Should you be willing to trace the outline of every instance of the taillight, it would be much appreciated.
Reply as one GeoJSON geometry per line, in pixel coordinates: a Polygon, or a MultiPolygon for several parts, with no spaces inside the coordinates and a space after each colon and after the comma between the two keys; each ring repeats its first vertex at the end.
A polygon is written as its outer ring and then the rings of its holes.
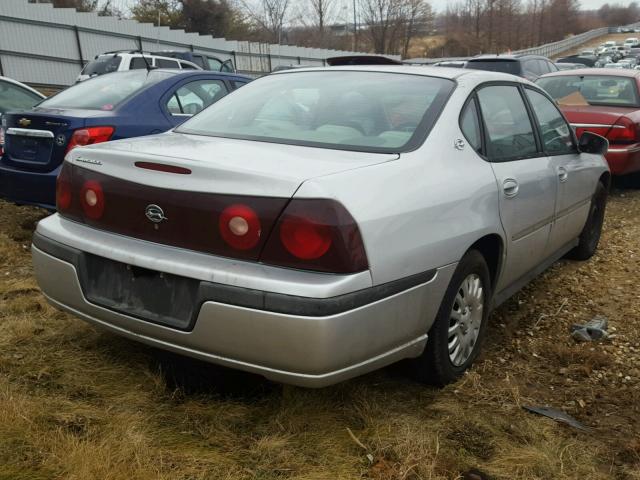
{"type": "Polygon", "coordinates": [[[219,228],[221,236],[228,245],[237,250],[248,250],[256,246],[260,240],[261,232],[261,225],[257,214],[253,209],[245,205],[239,204],[235,204],[224,209],[219,216],[219,228]]]}
{"type": "Polygon", "coordinates": [[[58,211],[63,211],[70,208],[72,199],[72,169],[69,165],[65,163],[62,168],[56,180],[56,205],[58,211]]]}
{"type": "Polygon", "coordinates": [[[80,193],[80,202],[85,215],[88,218],[96,220],[101,218],[104,212],[105,202],[103,190],[100,184],[97,181],[89,180],[84,183],[80,193]]]}
{"type": "Polygon", "coordinates": [[[612,143],[633,143],[638,141],[637,128],[635,123],[630,119],[628,117],[622,116],[617,121],[611,128],[606,136],[607,139],[612,143]]]}
{"type": "Polygon", "coordinates": [[[5,132],[4,127],[0,127],[0,157],[2,156],[4,152],[3,151],[5,139],[5,132]]]}
{"type": "Polygon", "coordinates": [[[83,146],[109,141],[114,132],[114,128],[109,126],[100,126],[98,127],[90,127],[81,129],[74,131],[67,147],[67,152],[71,151],[74,147],[83,146]]]}
{"type": "Polygon", "coordinates": [[[366,270],[368,266],[367,259],[359,229],[354,219],[340,203],[326,199],[293,199],[287,206],[270,237],[260,258],[261,262],[287,267],[336,273],[352,273],[366,270]]]}

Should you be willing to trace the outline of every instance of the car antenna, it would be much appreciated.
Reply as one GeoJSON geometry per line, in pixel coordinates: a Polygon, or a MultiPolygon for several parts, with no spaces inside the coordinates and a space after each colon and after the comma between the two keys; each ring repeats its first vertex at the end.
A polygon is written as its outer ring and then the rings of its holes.
{"type": "Polygon", "coordinates": [[[154,69],[153,68],[149,63],[146,58],[142,49],[137,50],[139,51],[145,64],[147,71],[148,72],[149,72],[154,69]]]}

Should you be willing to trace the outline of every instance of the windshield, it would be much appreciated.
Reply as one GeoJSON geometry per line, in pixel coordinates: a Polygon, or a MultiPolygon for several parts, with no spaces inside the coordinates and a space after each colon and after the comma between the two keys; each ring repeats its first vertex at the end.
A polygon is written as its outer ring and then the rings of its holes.
{"type": "Polygon", "coordinates": [[[93,78],[70,87],[38,105],[44,108],[59,108],[97,110],[109,111],[114,109],[133,94],[174,74],[156,71],[149,72],[145,70],[135,70],[124,72],[118,72],[93,78]]]}
{"type": "Polygon", "coordinates": [[[117,71],[118,68],[121,62],[121,57],[117,56],[102,56],[88,63],[83,70],[81,74],[90,76],[95,75],[101,75],[117,71]]]}
{"type": "Polygon", "coordinates": [[[351,150],[380,152],[401,151],[421,139],[436,119],[454,85],[450,80],[416,75],[368,72],[340,71],[320,71],[270,75],[253,82],[216,103],[182,125],[176,131],[185,133],[351,150]]]}
{"type": "Polygon", "coordinates": [[[544,89],[561,105],[597,105],[635,107],[640,105],[638,94],[634,78],[611,76],[590,75],[586,76],[570,76],[556,76],[538,79],[537,84],[544,89]]]}
{"type": "Polygon", "coordinates": [[[490,60],[484,61],[472,61],[474,60],[468,62],[466,68],[470,69],[474,69],[490,71],[513,74],[514,75],[520,75],[520,66],[517,61],[503,60],[494,61],[490,60]]]}

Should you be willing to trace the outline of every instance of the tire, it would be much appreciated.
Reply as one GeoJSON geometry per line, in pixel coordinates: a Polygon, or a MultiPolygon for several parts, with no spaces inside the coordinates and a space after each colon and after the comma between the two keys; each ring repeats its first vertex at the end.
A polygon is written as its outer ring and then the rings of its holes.
{"type": "Polygon", "coordinates": [[[568,258],[576,260],[586,260],[592,257],[595,253],[597,249],[601,235],[603,225],[608,192],[606,187],[599,181],[592,199],[589,214],[585,225],[579,237],[579,244],[567,254],[568,258]]]}
{"type": "Polygon", "coordinates": [[[476,250],[470,250],[463,257],[456,269],[446,291],[434,322],[429,332],[427,344],[424,353],[412,362],[412,372],[419,381],[436,385],[443,386],[456,380],[469,368],[478,355],[484,338],[492,297],[492,290],[489,270],[483,255],[476,250]],[[481,289],[478,294],[481,299],[480,309],[473,293],[477,291],[477,286],[481,289]],[[452,322],[457,322],[458,326],[455,334],[449,332],[452,322]],[[456,349],[454,341],[461,345],[468,345],[467,349],[456,349]],[[462,319],[458,313],[461,309],[463,312],[462,319]],[[466,307],[470,307],[468,312],[464,314],[466,307]],[[467,288],[469,284],[476,288],[467,288]],[[471,292],[471,296],[464,293],[471,292]],[[452,316],[456,311],[456,317],[452,316]]]}

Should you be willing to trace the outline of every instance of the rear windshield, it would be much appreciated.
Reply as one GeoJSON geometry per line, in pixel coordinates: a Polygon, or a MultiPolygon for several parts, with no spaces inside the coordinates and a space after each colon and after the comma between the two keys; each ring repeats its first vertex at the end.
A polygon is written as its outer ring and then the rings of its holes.
{"type": "Polygon", "coordinates": [[[103,56],[88,63],[85,67],[82,72],[83,75],[100,75],[117,71],[119,66],[121,62],[121,57],[117,56],[103,56]]]}
{"type": "Polygon", "coordinates": [[[77,84],[42,102],[39,106],[45,108],[58,108],[100,110],[108,111],[113,110],[135,93],[172,75],[170,72],[138,70],[119,72],[93,78],[77,84]]]}
{"type": "Polygon", "coordinates": [[[635,107],[640,105],[638,94],[634,78],[599,75],[578,76],[571,75],[540,78],[536,83],[545,90],[561,105],[595,105],[635,107]]]}
{"type": "Polygon", "coordinates": [[[485,61],[468,61],[466,68],[506,73],[516,75],[520,75],[520,67],[519,62],[508,60],[489,60],[485,61]]]}
{"type": "Polygon", "coordinates": [[[447,79],[405,74],[344,71],[320,71],[287,73],[268,76],[252,82],[216,103],[182,125],[177,131],[186,133],[349,150],[381,152],[397,152],[409,149],[424,136],[437,117],[455,84],[447,79]]]}

